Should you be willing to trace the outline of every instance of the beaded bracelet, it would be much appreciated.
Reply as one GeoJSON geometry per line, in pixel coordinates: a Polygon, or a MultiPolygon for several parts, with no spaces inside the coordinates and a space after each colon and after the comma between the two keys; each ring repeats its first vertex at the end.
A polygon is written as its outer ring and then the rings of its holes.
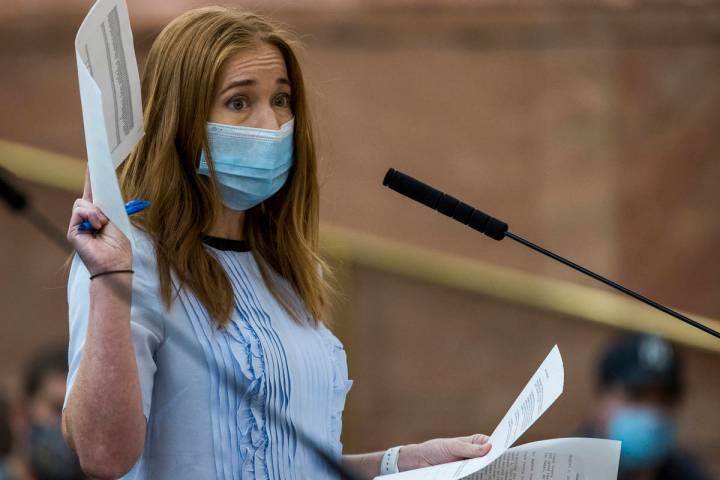
{"type": "Polygon", "coordinates": [[[127,270],[111,270],[94,274],[89,277],[91,281],[92,280],[97,277],[105,275],[113,274],[118,273],[128,273],[133,274],[135,270],[129,269],[125,269],[127,270]]]}

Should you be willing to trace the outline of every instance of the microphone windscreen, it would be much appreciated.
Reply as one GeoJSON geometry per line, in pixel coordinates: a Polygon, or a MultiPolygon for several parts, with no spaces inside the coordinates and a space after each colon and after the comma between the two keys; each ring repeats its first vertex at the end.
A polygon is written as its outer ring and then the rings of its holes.
{"type": "Polygon", "coordinates": [[[490,216],[479,210],[412,177],[390,167],[383,180],[383,185],[399,193],[458,221],[496,240],[503,240],[508,230],[508,226],[505,222],[490,216]]]}
{"type": "Polygon", "coordinates": [[[391,168],[386,174],[382,184],[399,193],[423,204],[433,209],[437,209],[440,199],[443,195],[442,192],[399,171],[391,168]]]}

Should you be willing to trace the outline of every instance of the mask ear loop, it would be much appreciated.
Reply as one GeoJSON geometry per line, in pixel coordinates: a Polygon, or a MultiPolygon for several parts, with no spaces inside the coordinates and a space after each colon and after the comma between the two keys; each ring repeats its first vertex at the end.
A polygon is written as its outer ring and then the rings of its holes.
{"type": "Polygon", "coordinates": [[[293,132],[294,130],[295,116],[294,116],[286,122],[284,123],[280,126],[280,130],[283,130],[287,128],[292,128],[293,132]],[[290,125],[291,127],[289,127],[287,126],[290,125]]]}

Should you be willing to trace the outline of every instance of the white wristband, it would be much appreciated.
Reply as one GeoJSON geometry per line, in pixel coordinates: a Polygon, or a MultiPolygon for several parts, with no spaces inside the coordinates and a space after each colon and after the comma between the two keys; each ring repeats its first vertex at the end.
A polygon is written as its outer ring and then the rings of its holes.
{"type": "Polygon", "coordinates": [[[401,446],[397,446],[389,449],[386,451],[382,459],[380,467],[380,475],[394,474],[399,472],[398,466],[398,462],[401,446]]]}

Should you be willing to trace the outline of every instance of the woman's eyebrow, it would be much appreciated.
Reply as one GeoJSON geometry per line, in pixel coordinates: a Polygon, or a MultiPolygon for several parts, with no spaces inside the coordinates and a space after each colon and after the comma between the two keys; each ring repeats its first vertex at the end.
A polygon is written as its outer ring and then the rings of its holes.
{"type": "Polygon", "coordinates": [[[252,86],[257,84],[257,81],[253,79],[245,79],[243,80],[236,80],[231,82],[223,88],[223,90],[219,93],[222,94],[233,88],[237,87],[248,86],[252,86]]]}
{"type": "MultiPolygon", "coordinates": [[[[233,88],[240,87],[257,85],[257,80],[253,79],[244,79],[242,80],[237,80],[233,81],[226,85],[220,93],[221,95],[233,88]]],[[[291,86],[290,82],[286,77],[281,77],[276,80],[277,85],[278,84],[291,86]]]]}

